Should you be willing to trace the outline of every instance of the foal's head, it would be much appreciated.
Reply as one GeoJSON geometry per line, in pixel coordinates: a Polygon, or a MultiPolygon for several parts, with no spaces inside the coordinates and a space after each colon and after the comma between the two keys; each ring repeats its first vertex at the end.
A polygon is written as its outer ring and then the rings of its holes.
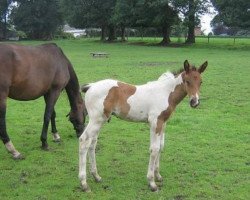
{"type": "Polygon", "coordinates": [[[197,69],[189,64],[187,60],[184,63],[184,68],[183,79],[185,90],[190,99],[190,105],[192,108],[196,108],[199,104],[199,92],[202,81],[201,74],[206,68],[208,64],[207,60],[205,63],[204,63],[197,69]]]}

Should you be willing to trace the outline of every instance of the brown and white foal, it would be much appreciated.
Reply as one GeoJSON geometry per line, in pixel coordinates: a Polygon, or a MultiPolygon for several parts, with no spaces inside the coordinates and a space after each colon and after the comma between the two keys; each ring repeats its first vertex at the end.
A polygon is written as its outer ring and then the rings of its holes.
{"type": "Polygon", "coordinates": [[[206,62],[197,69],[190,66],[187,60],[184,63],[184,70],[175,75],[169,72],[165,73],[157,80],[143,85],[137,86],[132,85],[115,80],[108,79],[86,85],[82,87],[82,91],[86,92],[85,101],[89,117],[89,123],[79,139],[79,176],[83,190],[86,191],[90,191],[86,181],[86,159],[87,153],[89,153],[91,172],[97,182],[98,182],[102,179],[98,174],[96,164],[95,151],[98,134],[104,122],[108,121],[112,114],[122,119],[141,122],[148,122],[150,126],[150,157],[147,175],[149,185],[152,191],[156,191],[158,188],[154,180],[162,181],[162,177],[159,172],[160,151],[164,148],[164,136],[165,124],[169,117],[179,103],[188,95],[190,99],[190,105],[193,109],[199,105],[199,90],[202,82],[200,74],[206,69],[208,63],[206,62]]]}

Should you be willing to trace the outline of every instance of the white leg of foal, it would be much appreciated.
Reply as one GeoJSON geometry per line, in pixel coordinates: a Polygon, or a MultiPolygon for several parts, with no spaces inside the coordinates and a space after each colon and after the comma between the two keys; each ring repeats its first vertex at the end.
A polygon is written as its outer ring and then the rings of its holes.
{"type": "Polygon", "coordinates": [[[158,189],[157,184],[156,186],[154,174],[155,170],[156,160],[159,155],[160,147],[160,143],[161,135],[155,133],[155,128],[151,126],[150,137],[150,157],[148,169],[147,177],[149,184],[151,190],[153,191],[157,191],[158,189]]]}
{"type": "Polygon", "coordinates": [[[90,138],[84,133],[80,136],[79,141],[79,178],[81,182],[81,184],[83,191],[88,192],[90,191],[90,189],[87,184],[87,180],[86,167],[87,163],[86,159],[88,150],[91,144],[91,138],[90,138]]]}
{"type": "Polygon", "coordinates": [[[82,135],[80,136],[79,141],[79,178],[81,182],[82,188],[84,191],[89,192],[90,190],[89,186],[88,188],[87,180],[86,169],[87,161],[86,159],[88,151],[94,139],[97,138],[98,133],[101,127],[102,123],[98,123],[96,122],[90,121],[82,135]]]}
{"type": "Polygon", "coordinates": [[[160,151],[156,160],[155,167],[155,177],[156,181],[162,182],[163,180],[163,179],[159,172],[160,172],[160,155],[162,150],[163,152],[164,144],[164,139],[165,133],[163,133],[165,132],[161,133],[160,149],[160,151]]]}
{"type": "Polygon", "coordinates": [[[90,171],[93,176],[94,177],[96,182],[100,182],[101,181],[101,177],[99,175],[97,171],[96,160],[95,152],[97,141],[97,137],[93,138],[93,139],[89,149],[89,156],[91,168],[90,171]]]}

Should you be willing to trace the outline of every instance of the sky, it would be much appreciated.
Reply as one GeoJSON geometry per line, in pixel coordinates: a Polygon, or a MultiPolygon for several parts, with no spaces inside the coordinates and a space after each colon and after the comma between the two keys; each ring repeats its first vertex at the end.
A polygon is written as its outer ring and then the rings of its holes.
{"type": "Polygon", "coordinates": [[[201,30],[204,31],[204,32],[206,35],[212,31],[212,29],[210,25],[211,20],[213,19],[216,14],[216,12],[212,6],[210,9],[209,7],[209,13],[205,14],[201,16],[201,30]]]}

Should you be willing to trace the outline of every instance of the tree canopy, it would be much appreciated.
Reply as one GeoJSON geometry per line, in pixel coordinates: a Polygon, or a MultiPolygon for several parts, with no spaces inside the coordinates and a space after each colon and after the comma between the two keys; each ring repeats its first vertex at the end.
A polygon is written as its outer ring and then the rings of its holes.
{"type": "Polygon", "coordinates": [[[3,0],[1,1],[0,2],[0,40],[2,39],[6,39],[7,29],[7,17],[9,10],[10,5],[12,2],[12,0],[3,0]]]}
{"type": "Polygon", "coordinates": [[[27,34],[29,38],[36,39],[50,39],[56,31],[58,27],[62,25],[63,23],[62,13],[59,6],[59,2],[56,0],[17,0],[17,6],[13,8],[11,15],[12,21],[16,28],[17,29],[23,31],[27,34]]]}
{"type": "Polygon", "coordinates": [[[250,27],[250,1],[248,0],[211,0],[214,7],[215,7],[218,12],[213,21],[214,24],[218,23],[222,23],[227,26],[230,27],[237,27],[245,29],[249,29],[250,27]]]}

